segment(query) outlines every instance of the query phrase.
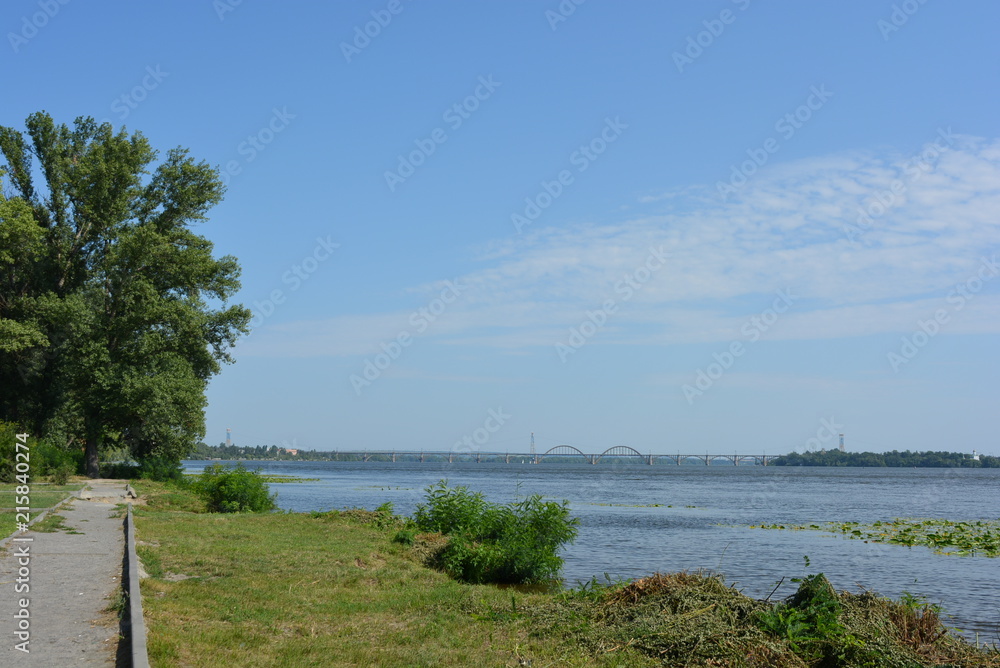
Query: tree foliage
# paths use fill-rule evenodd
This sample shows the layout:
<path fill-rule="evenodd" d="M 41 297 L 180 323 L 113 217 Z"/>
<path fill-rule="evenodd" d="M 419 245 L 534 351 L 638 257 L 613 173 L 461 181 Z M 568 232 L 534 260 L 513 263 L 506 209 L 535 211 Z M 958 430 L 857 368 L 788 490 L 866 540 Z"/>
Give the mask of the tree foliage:
<path fill-rule="evenodd" d="M 842 452 L 838 450 L 817 452 L 791 453 L 777 458 L 770 464 L 776 466 L 823 466 L 846 467 L 942 467 L 983 468 L 1000 467 L 1000 458 L 983 455 L 977 460 L 967 453 L 894 451 L 883 453 L 861 452 Z"/>
<path fill-rule="evenodd" d="M 97 475 L 98 453 L 103 443 L 126 446 L 134 457 L 182 457 L 204 434 L 205 387 L 222 363 L 231 361 L 228 350 L 247 329 L 249 310 L 226 303 L 239 288 L 239 267 L 234 257 L 213 258 L 211 242 L 191 230 L 222 197 L 224 188 L 216 170 L 192 159 L 184 148 L 173 149 L 154 167 L 157 154 L 141 133 L 114 132 L 109 123 L 97 125 L 92 118 L 77 118 L 73 127 L 58 125 L 44 112 L 28 116 L 25 132 L 0 126 L 0 147 L 14 195 L 0 198 L 0 416 L 48 438 L 85 443 L 87 473 Z"/>

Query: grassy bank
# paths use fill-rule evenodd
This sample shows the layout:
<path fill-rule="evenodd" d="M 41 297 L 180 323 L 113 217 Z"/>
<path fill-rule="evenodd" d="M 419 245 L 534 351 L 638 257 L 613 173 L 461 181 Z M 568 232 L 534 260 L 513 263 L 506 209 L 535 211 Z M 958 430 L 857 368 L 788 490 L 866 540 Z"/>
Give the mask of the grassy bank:
<path fill-rule="evenodd" d="M 752 600 L 713 577 L 690 574 L 661 575 L 608 587 L 593 585 L 572 592 L 544 593 L 458 583 L 422 564 L 437 540 L 426 535 L 412 548 L 392 541 L 397 529 L 383 515 L 362 511 L 302 514 L 224 515 L 201 513 L 202 503 L 184 491 L 146 482 L 136 484 L 145 504 L 136 509 L 140 555 L 150 576 L 141 585 L 153 666 L 334 666 L 338 665 L 453 666 L 619 666 L 680 665 L 785 666 L 830 665 L 916 666 L 925 665 L 1000 666 L 999 654 L 982 652 L 945 634 L 933 609 L 915 601 L 893 603 L 871 594 L 855 595 L 833 592 L 821 578 L 811 580 L 811 591 L 781 605 Z"/>
<path fill-rule="evenodd" d="M 80 489 L 85 485 L 82 481 L 65 485 L 43 484 L 31 484 L 30 489 L 30 518 L 33 519 L 46 509 L 54 507 L 70 496 L 70 492 Z M 15 484 L 0 484 L 0 538 L 7 537 L 15 531 L 17 526 L 15 509 L 18 505 L 17 500 L 24 495 L 15 493 L 19 485 Z"/>

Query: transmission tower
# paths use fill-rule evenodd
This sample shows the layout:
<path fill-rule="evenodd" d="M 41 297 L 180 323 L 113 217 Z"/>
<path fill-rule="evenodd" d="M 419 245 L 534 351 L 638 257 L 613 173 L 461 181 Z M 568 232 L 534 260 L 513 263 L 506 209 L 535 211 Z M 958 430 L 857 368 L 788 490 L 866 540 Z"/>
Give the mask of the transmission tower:
<path fill-rule="evenodd" d="M 535 445 L 534 435 L 532 431 L 531 435 L 530 446 L 530 453 L 533 457 L 536 454 Z"/>

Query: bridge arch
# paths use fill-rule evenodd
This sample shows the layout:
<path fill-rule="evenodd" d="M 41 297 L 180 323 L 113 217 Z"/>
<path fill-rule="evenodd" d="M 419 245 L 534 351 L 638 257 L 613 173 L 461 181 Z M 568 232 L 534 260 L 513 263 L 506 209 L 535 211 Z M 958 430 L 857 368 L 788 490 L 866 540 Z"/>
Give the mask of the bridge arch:
<path fill-rule="evenodd" d="M 647 456 L 628 446 L 613 446 L 595 457 L 595 462 L 606 456 L 619 457 L 637 457 L 646 458 Z"/>
<path fill-rule="evenodd" d="M 537 461 L 540 462 L 545 456 L 571 456 L 576 455 L 581 457 L 585 460 L 589 462 L 591 461 L 590 457 L 578 449 L 573 446 L 567 445 L 558 445 L 539 455 L 538 454 Z"/>

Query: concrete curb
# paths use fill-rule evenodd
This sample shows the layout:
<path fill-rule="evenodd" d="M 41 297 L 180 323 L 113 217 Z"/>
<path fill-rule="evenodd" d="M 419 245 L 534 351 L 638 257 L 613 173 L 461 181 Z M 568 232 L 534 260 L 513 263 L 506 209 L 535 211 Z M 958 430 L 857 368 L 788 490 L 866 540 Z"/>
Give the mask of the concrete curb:
<path fill-rule="evenodd" d="M 132 504 L 128 502 L 126 520 L 126 561 L 127 577 L 123 578 L 127 586 L 127 597 L 129 613 L 129 637 L 131 648 L 132 668 L 149 668 L 146 638 L 146 629 L 143 616 L 140 589 L 140 582 L 136 547 Z"/>

